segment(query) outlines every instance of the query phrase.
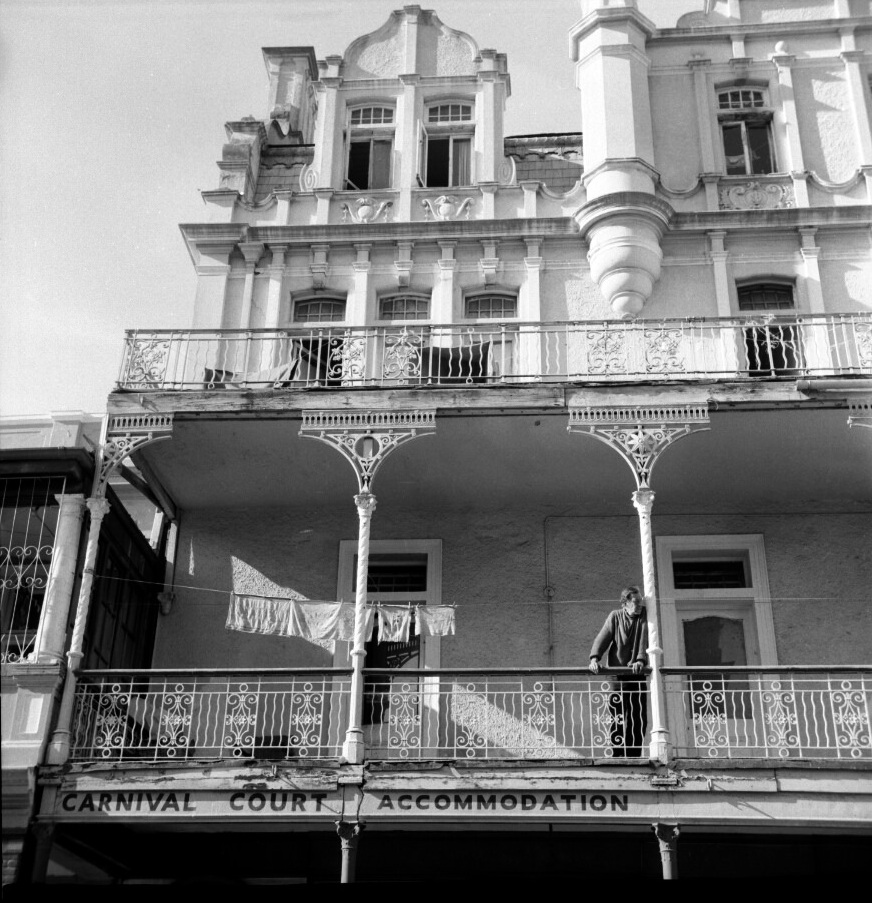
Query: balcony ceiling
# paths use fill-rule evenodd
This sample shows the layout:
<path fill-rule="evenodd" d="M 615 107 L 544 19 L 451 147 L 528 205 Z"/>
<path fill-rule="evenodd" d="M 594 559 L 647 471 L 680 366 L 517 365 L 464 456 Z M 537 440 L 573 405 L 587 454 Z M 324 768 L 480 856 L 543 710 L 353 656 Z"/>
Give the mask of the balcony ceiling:
<path fill-rule="evenodd" d="M 626 513 L 635 484 L 630 468 L 615 451 L 589 436 L 567 433 L 567 415 L 565 411 L 510 415 L 438 414 L 436 434 L 415 439 L 395 450 L 378 471 L 373 487 L 382 511 L 392 505 L 496 508 L 511 505 L 547 505 L 559 510 L 580 508 L 589 513 Z M 678 439 L 659 459 L 652 478 L 659 511 L 734 511 L 868 510 L 872 497 L 872 430 L 847 427 L 847 410 L 713 411 L 710 431 Z M 299 437 L 300 419 L 200 419 L 176 420 L 172 439 L 143 448 L 142 456 L 182 510 L 198 508 L 346 505 L 352 510 L 357 484 L 350 464 L 334 449 L 316 440 Z"/>

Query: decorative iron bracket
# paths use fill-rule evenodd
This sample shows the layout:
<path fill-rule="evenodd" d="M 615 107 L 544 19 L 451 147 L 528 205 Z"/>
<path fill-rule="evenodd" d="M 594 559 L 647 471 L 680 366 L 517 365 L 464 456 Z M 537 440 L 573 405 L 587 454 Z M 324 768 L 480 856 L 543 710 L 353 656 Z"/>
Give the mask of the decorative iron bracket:
<path fill-rule="evenodd" d="M 872 396 L 859 398 L 848 398 L 848 404 L 850 413 L 847 422 L 849 427 L 859 426 L 860 427 L 872 428 Z"/>
<path fill-rule="evenodd" d="M 651 473 L 661 453 L 678 439 L 696 432 L 710 430 L 708 408 L 704 404 L 654 407 L 621 407 L 615 406 L 571 408 L 568 432 L 588 434 L 614 448 L 629 465 L 635 476 L 638 490 L 650 488 Z"/>
<path fill-rule="evenodd" d="M 131 454 L 144 446 L 154 442 L 172 438 L 173 417 L 172 413 L 116 416 L 110 417 L 101 451 L 100 463 L 95 482 L 93 497 L 104 498 L 110 475 Z"/>
<path fill-rule="evenodd" d="M 419 436 L 432 435 L 436 427 L 434 410 L 403 411 L 373 411 L 363 412 L 329 411 L 304 412 L 299 436 L 319 440 L 338 449 L 354 468 L 361 493 L 371 491 L 371 484 L 380 465 L 391 452 L 402 444 Z"/>

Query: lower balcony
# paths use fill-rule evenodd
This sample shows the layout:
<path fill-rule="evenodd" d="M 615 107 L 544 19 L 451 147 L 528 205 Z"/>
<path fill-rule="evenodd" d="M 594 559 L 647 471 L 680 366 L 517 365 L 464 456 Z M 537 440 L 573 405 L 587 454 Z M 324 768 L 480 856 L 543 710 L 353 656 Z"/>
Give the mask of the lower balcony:
<path fill-rule="evenodd" d="M 650 696 L 646 679 L 623 673 L 594 674 L 576 669 L 418 670 L 366 671 L 364 698 L 364 733 L 369 761 L 515 761 L 647 758 Z M 339 669 L 305 669 L 232 672 L 202 669 L 178 671 L 84 672 L 78 686 L 72 737 L 71 762 L 113 763 L 178 760 L 308 760 L 340 757 L 348 719 L 351 672 Z M 669 732 L 675 758 L 749 760 L 872 760 L 872 669 L 795 667 L 764 668 L 693 668 L 664 669 Z"/>
<path fill-rule="evenodd" d="M 747 316 L 723 319 L 681 319 L 544 323 L 496 322 L 471 325 L 421 325 L 287 329 L 155 331 L 129 331 L 117 387 L 122 390 L 228 390 L 466 385 L 523 382 L 610 382 L 654 380 L 742 379 L 840 375 L 872 375 L 872 315 L 858 313 L 809 316 Z"/>

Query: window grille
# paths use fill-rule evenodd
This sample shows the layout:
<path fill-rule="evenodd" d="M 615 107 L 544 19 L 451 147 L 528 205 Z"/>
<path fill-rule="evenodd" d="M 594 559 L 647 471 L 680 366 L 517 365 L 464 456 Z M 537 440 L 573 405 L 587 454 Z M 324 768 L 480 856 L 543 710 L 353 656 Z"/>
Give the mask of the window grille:
<path fill-rule="evenodd" d="M 394 110 L 389 107 L 371 106 L 351 110 L 350 119 L 350 125 L 353 127 L 362 127 L 378 125 L 386 125 L 393 124 L 394 118 Z"/>
<path fill-rule="evenodd" d="M 26 660 L 35 650 L 35 642 L 49 577 L 57 527 L 59 506 L 56 495 L 65 493 L 66 480 L 62 476 L 0 479 L 0 629 L 0 662 L 14 663 Z"/>
<path fill-rule="evenodd" d="M 744 559 L 722 560 L 673 560 L 674 589 L 731 588 L 748 588 L 748 577 L 746 563 Z"/>
<path fill-rule="evenodd" d="M 428 122 L 433 124 L 457 122 L 470 122 L 472 119 L 472 108 L 470 104 L 451 103 L 432 106 L 428 109 Z"/>
<path fill-rule="evenodd" d="M 430 299 L 426 295 L 395 295 L 381 299 L 379 303 L 379 317 L 383 320 L 424 320 L 429 319 L 430 311 Z"/>
<path fill-rule="evenodd" d="M 765 105 L 763 91 L 751 89 L 732 89 L 718 93 L 719 104 L 719 109 L 724 110 L 738 110 L 762 107 Z"/>
<path fill-rule="evenodd" d="M 737 287 L 739 309 L 743 311 L 760 310 L 792 310 L 794 306 L 794 297 L 793 286 L 788 284 L 768 283 L 759 283 Z"/>
<path fill-rule="evenodd" d="M 297 301 L 294 306 L 294 322 L 332 322 L 343 321 L 345 317 L 345 301 L 341 299 L 327 298 L 316 298 Z"/>
<path fill-rule="evenodd" d="M 498 319 L 513 318 L 517 316 L 517 297 L 509 294 L 495 293 L 488 293 L 471 296 L 466 299 L 466 317 L 473 319 Z"/>

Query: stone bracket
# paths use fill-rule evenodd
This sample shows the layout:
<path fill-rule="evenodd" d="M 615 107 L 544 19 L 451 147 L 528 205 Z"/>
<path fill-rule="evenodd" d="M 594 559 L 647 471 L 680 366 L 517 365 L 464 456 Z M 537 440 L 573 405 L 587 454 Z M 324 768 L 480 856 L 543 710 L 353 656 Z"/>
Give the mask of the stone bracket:
<path fill-rule="evenodd" d="M 109 419 L 104 442 L 101 449 L 100 463 L 95 481 L 93 497 L 104 498 L 110 475 L 125 459 L 144 446 L 154 442 L 172 438 L 173 416 L 170 412 L 162 414 L 149 414 L 114 416 Z"/>
<path fill-rule="evenodd" d="M 696 432 L 711 430 L 707 405 L 670 405 L 672 406 L 630 407 L 615 406 L 570 408 L 568 432 L 591 435 L 616 450 L 629 465 L 635 476 L 638 490 L 649 489 L 652 471 L 659 457 L 666 448 L 678 439 Z"/>
<path fill-rule="evenodd" d="M 326 411 L 304 412 L 299 436 L 316 439 L 337 449 L 351 463 L 357 477 L 360 492 L 369 492 L 376 472 L 387 456 L 397 447 L 419 436 L 430 435 L 435 432 L 435 410 L 417 410 L 413 411 L 374 411 L 362 412 Z"/>

